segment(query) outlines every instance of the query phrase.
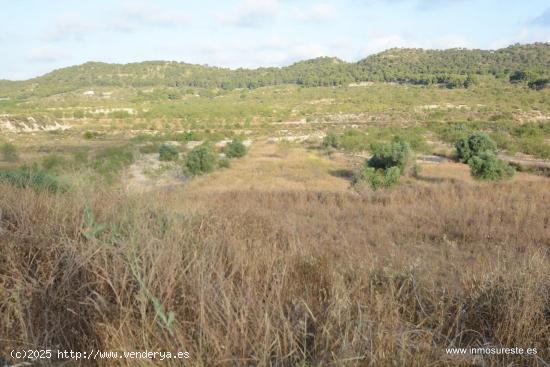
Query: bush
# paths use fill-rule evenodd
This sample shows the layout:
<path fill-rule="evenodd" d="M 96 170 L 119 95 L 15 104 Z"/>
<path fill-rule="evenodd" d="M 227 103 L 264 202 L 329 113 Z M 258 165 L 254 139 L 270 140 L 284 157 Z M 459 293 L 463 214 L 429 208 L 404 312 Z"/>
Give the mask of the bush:
<path fill-rule="evenodd" d="M 338 148 L 340 145 L 340 140 L 338 136 L 333 132 L 329 132 L 324 138 L 322 144 L 324 148 Z"/>
<path fill-rule="evenodd" d="M 472 176 L 476 179 L 497 181 L 512 178 L 515 172 L 515 169 L 507 163 L 502 160 L 497 158 L 495 154 L 489 151 L 486 151 L 477 156 L 472 157 L 468 162 L 470 167 Z"/>
<path fill-rule="evenodd" d="M 185 165 L 189 172 L 194 175 L 198 175 L 211 172 L 216 168 L 218 161 L 217 155 L 213 149 L 209 144 L 202 144 L 189 152 L 186 158 Z"/>
<path fill-rule="evenodd" d="M 0 182 L 10 184 L 19 188 L 31 188 L 37 191 L 62 192 L 66 191 L 67 189 L 65 185 L 61 184 L 56 176 L 45 171 L 28 168 L 20 168 L 20 169 L 9 171 L 0 171 Z"/>
<path fill-rule="evenodd" d="M 227 145 L 224 150 L 225 153 L 228 158 L 240 158 L 246 155 L 247 151 L 246 147 L 240 139 L 233 139 L 232 142 Z"/>
<path fill-rule="evenodd" d="M 17 161 L 19 157 L 18 154 L 16 146 L 10 143 L 4 143 L 0 149 L 2 153 L 3 159 L 4 161 L 13 162 Z"/>
<path fill-rule="evenodd" d="M 405 167 L 411 160 L 411 150 L 409 144 L 405 142 L 397 142 L 390 145 L 384 145 L 375 149 L 372 157 L 368 162 L 368 166 L 378 169 L 382 169 L 385 170 L 392 167 L 398 167 L 402 173 Z"/>
<path fill-rule="evenodd" d="M 490 137 L 485 134 L 481 133 L 474 133 L 467 138 L 463 138 L 458 140 L 455 144 L 457 154 L 457 158 L 462 162 L 468 162 L 472 157 L 477 156 L 484 152 L 489 152 L 496 153 L 497 147 L 494 141 Z"/>
<path fill-rule="evenodd" d="M 401 173 L 400 169 L 396 166 L 386 169 L 377 169 L 366 165 L 359 173 L 355 178 L 354 181 L 355 184 L 360 184 L 365 183 L 369 185 L 373 190 L 377 190 L 381 188 L 389 188 L 394 186 L 398 184 L 400 179 Z"/>
<path fill-rule="evenodd" d="M 93 139 L 97 137 L 97 133 L 91 131 L 87 131 L 83 133 L 83 138 L 87 140 L 89 140 Z"/>
<path fill-rule="evenodd" d="M 174 147 L 170 145 L 164 144 L 160 146 L 159 151 L 159 160 L 162 161 L 173 161 L 178 159 L 179 158 L 179 154 L 175 147 Z"/>

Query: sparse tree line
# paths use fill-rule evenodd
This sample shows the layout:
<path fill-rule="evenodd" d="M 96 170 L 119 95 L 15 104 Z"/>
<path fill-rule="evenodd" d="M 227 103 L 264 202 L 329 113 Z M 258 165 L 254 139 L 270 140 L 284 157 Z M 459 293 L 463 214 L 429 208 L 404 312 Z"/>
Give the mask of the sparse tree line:
<path fill-rule="evenodd" d="M 421 167 L 415 162 L 414 153 L 409 143 L 401 139 L 395 139 L 394 143 L 364 147 L 372 151 L 372 157 L 365 160 L 363 165 L 353 177 L 353 185 L 360 187 L 365 184 L 374 190 L 396 186 L 400 181 L 401 176 L 418 177 L 421 172 Z M 516 169 L 497 157 L 497 145 L 490 137 L 483 133 L 476 132 L 455 142 L 456 159 L 469 165 L 472 177 L 478 180 L 498 181 L 513 178 Z M 342 136 L 330 131 L 325 137 L 322 144 L 324 149 L 329 150 L 342 148 Z"/>

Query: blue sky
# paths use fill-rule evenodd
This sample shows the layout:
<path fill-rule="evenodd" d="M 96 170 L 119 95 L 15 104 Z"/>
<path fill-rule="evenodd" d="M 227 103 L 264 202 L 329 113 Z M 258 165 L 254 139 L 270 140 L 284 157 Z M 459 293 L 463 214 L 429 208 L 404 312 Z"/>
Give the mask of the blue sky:
<path fill-rule="evenodd" d="M 92 61 L 116 62 L 121 63 L 149 60 L 170 60 L 229 67 L 285 66 L 295 61 L 320 56 L 336 56 L 348 61 L 354 61 L 391 47 L 447 48 L 458 47 L 493 49 L 503 47 L 513 43 L 550 42 L 550 5 L 548 0 L 517 1 L 513 0 L 225 0 L 88 0 L 0 0 L 0 79 L 23 79 L 42 74 L 56 68 Z"/>

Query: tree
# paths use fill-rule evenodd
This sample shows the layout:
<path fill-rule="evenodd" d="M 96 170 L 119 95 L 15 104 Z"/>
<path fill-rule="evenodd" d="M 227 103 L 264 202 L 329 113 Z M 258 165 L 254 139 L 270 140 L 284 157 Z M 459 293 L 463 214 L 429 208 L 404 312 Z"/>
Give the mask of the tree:
<path fill-rule="evenodd" d="M 385 145 L 377 148 L 368 162 L 368 166 L 379 169 L 387 169 L 396 166 L 403 172 L 405 167 L 409 163 L 411 156 L 411 150 L 409 144 L 406 142 L 400 141 L 402 142 L 397 142 L 390 145 Z"/>
<path fill-rule="evenodd" d="M 477 156 L 472 157 L 468 162 L 473 178 L 481 180 L 490 180 L 497 181 L 511 178 L 515 173 L 515 169 L 507 163 L 502 160 L 497 158 L 495 154 L 489 151 L 486 151 Z"/>
<path fill-rule="evenodd" d="M 210 145 L 205 143 L 195 148 L 187 154 L 185 165 L 188 170 L 194 175 L 198 175 L 211 172 L 215 169 L 218 163 L 218 159 L 217 155 L 213 149 Z"/>
<path fill-rule="evenodd" d="M 481 153 L 489 151 L 489 152 L 496 153 L 497 149 L 496 143 L 485 134 L 481 133 L 474 133 L 467 138 L 463 138 L 458 140 L 455 144 L 458 159 L 462 162 L 468 162 L 472 157 L 480 155 Z"/>

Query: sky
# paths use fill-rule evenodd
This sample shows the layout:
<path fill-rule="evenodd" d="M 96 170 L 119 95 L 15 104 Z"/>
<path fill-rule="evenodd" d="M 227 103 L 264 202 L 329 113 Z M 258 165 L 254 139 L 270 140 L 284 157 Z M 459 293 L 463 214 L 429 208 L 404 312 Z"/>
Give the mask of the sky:
<path fill-rule="evenodd" d="M 323 0 L 50 0 L 0 0 L 0 79 L 19 80 L 37 76 L 58 68 L 93 61 L 123 63 L 150 60 L 167 60 L 234 68 L 288 65 L 296 61 L 322 56 L 335 56 L 347 61 L 355 61 L 392 47 L 450 48 L 457 47 L 495 49 L 515 43 L 550 42 L 550 3 L 546 0 Z"/>

